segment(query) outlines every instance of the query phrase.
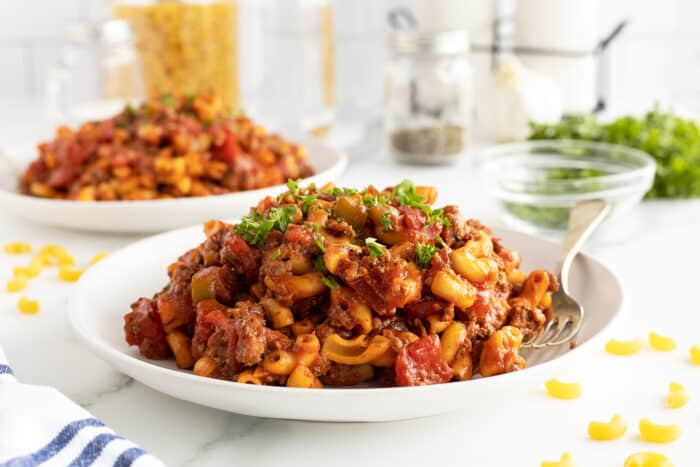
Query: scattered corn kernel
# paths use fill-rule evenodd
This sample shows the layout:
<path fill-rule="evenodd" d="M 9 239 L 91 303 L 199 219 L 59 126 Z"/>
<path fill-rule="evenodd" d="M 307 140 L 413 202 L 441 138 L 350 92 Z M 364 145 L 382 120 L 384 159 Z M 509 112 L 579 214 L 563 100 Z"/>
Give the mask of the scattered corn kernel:
<path fill-rule="evenodd" d="M 680 426 L 674 424 L 666 425 L 661 425 L 655 424 L 648 419 L 645 418 L 640 420 L 639 425 L 639 431 L 643 440 L 655 443 L 667 443 L 675 441 L 681 436 L 682 432 Z"/>
<path fill-rule="evenodd" d="M 75 264 L 75 260 L 73 256 L 67 254 L 62 256 L 57 257 L 57 264 L 59 267 L 66 266 L 74 266 Z"/>
<path fill-rule="evenodd" d="M 41 266 L 32 262 L 29 266 L 25 267 L 17 266 L 13 267 L 12 271 L 14 276 L 23 276 L 27 278 L 36 278 L 40 274 L 41 270 Z"/>
<path fill-rule="evenodd" d="M 8 293 L 15 293 L 24 290 L 27 286 L 27 278 L 22 275 L 15 275 L 12 279 L 8 280 L 6 285 L 6 289 Z"/>
<path fill-rule="evenodd" d="M 553 378 L 545 382 L 545 387 L 549 395 L 561 399 L 575 399 L 581 396 L 582 388 L 580 383 L 574 382 L 569 383 L 560 381 L 555 378 Z"/>
<path fill-rule="evenodd" d="M 35 300 L 31 300 L 26 297 L 21 297 L 18 303 L 18 308 L 21 313 L 26 314 L 34 314 L 38 313 L 40 309 L 39 302 Z"/>
<path fill-rule="evenodd" d="M 653 452 L 639 452 L 631 455 L 625 460 L 624 467 L 674 467 L 674 464 L 667 457 L 662 454 Z"/>
<path fill-rule="evenodd" d="M 84 269 L 76 268 L 72 266 L 63 266 L 59 268 L 58 277 L 62 280 L 68 282 L 75 282 L 80 278 L 84 271 Z"/>
<path fill-rule="evenodd" d="M 619 438 L 625 434 L 627 427 L 627 422 L 618 414 L 614 414 L 610 421 L 610 422 L 593 421 L 588 424 L 588 431 L 589 437 L 594 440 L 607 441 Z"/>
<path fill-rule="evenodd" d="M 90 261 L 90 264 L 94 264 L 93 265 L 97 263 L 106 257 L 109 254 L 106 252 L 99 252 L 101 253 L 97 253 Z"/>
<path fill-rule="evenodd" d="M 695 345 L 690 348 L 690 362 L 696 365 L 700 365 L 700 344 L 696 345 Z"/>
<path fill-rule="evenodd" d="M 688 402 L 689 398 L 689 393 L 682 384 L 675 382 L 671 382 L 669 386 L 669 393 L 667 397 L 667 403 L 668 407 L 673 408 L 680 408 L 684 406 Z"/>
<path fill-rule="evenodd" d="M 22 254 L 31 253 L 32 249 L 31 245 L 26 242 L 11 242 L 4 245 L 3 249 L 5 253 L 10 254 Z"/>
<path fill-rule="evenodd" d="M 667 352 L 673 351 L 676 347 L 676 341 L 672 338 L 664 336 L 652 331 L 649 334 L 649 343 L 651 347 L 656 350 Z"/>
<path fill-rule="evenodd" d="M 559 461 L 542 461 L 540 465 L 543 467 L 576 467 L 576 465 L 573 456 L 567 452 L 562 454 Z"/>
<path fill-rule="evenodd" d="M 52 256 L 57 258 L 68 255 L 67 251 L 64 246 L 53 244 L 48 244 L 50 245 L 45 245 L 41 247 L 39 251 L 39 255 L 48 256 Z"/>
<path fill-rule="evenodd" d="M 617 355 L 621 356 L 632 355 L 637 353 L 643 348 L 644 344 L 643 339 L 636 338 L 628 341 L 623 341 L 612 339 L 607 342 L 605 349 L 609 354 Z"/>

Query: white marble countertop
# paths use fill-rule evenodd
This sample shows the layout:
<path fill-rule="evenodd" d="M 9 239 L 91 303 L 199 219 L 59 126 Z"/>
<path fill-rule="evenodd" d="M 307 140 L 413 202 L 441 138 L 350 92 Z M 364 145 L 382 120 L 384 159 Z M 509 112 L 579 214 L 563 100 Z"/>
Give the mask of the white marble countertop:
<path fill-rule="evenodd" d="M 537 466 L 542 459 L 557 459 L 563 451 L 573 452 L 579 466 L 620 467 L 629 453 L 651 449 L 667 454 L 677 466 L 697 465 L 697 440 L 700 436 L 700 367 L 688 363 L 688 347 L 700 342 L 700 308 L 696 301 L 698 282 L 696 265 L 700 257 L 700 202 L 645 202 L 627 221 L 626 226 L 594 241 L 587 251 L 606 262 L 620 278 L 625 292 L 625 314 L 615 327 L 616 337 L 644 336 L 653 329 L 676 337 L 680 347 L 670 355 L 644 349 L 638 356 L 624 358 L 607 356 L 602 349 L 593 349 L 564 375 L 584 383 L 584 397 L 574 401 L 559 401 L 545 395 L 541 380 L 530 380 L 518 387 L 509 387 L 487 397 L 502 399 L 501 410 L 487 409 L 476 401 L 474 410 L 415 420 L 374 424 L 317 423 L 251 418 L 210 409 L 165 396 L 113 370 L 94 356 L 75 338 L 66 317 L 66 303 L 73 286 L 57 281 L 53 269 L 31 282 L 26 294 L 41 300 L 42 312 L 29 317 L 16 312 L 17 295 L 0 292 L 0 341 L 20 381 L 56 387 L 119 432 L 172 466 L 263 465 L 384 465 Z M 339 183 L 346 185 L 387 185 L 405 178 L 442 187 L 439 203 L 458 203 L 466 214 L 498 225 L 497 213 L 479 192 L 466 162 L 450 168 L 421 168 L 396 166 L 381 155 L 368 154 L 357 156 Z M 0 243 L 22 239 L 37 246 L 48 242 L 63 244 L 84 263 L 97 251 L 112 251 L 133 241 L 134 237 L 103 236 L 69 231 L 31 224 L 0 211 Z M 646 415 L 656 421 L 680 423 L 684 430 L 683 438 L 669 445 L 652 446 L 639 440 L 636 422 Z M 628 433 L 620 440 L 602 443 L 587 439 L 587 423 L 594 419 L 606 420 L 614 413 L 621 413 L 629 423 Z M 670 380 L 682 382 L 691 390 L 691 403 L 675 411 L 663 406 Z M 27 260 L 0 254 L 0 283 L 10 277 L 11 267 Z"/>

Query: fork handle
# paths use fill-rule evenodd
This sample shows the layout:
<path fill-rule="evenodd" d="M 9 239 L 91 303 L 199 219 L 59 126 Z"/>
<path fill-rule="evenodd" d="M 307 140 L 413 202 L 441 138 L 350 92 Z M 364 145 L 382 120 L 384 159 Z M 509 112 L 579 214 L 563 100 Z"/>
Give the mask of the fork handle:
<path fill-rule="evenodd" d="M 594 199 L 579 202 L 570 210 L 569 219 L 569 225 L 566 237 L 563 243 L 561 258 L 561 267 L 559 275 L 560 284 L 563 291 L 568 294 L 568 280 L 570 268 L 575 258 L 585 241 L 604 218 L 610 210 L 609 204 L 605 201 L 601 199 Z"/>

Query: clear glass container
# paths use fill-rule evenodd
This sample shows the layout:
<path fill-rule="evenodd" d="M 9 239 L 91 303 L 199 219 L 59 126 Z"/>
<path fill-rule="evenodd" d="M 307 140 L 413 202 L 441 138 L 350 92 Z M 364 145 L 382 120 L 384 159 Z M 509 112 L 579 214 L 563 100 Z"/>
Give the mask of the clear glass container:
<path fill-rule="evenodd" d="M 138 55 L 135 49 L 132 32 L 128 22 L 121 20 L 109 20 L 96 23 L 75 23 L 66 29 L 66 46 L 62 49 L 58 60 L 46 75 L 45 92 L 47 108 L 50 117 L 61 123 L 81 123 L 86 120 L 105 118 L 120 110 L 126 102 L 140 101 L 144 96 L 143 82 Z"/>
<path fill-rule="evenodd" d="M 577 202 L 590 199 L 605 199 L 611 206 L 610 218 L 617 217 L 627 212 L 637 205 L 652 185 L 655 172 L 655 162 L 649 155 L 634 149 L 618 145 L 570 140 L 535 140 L 527 142 L 498 145 L 482 150 L 475 158 L 476 172 L 484 190 L 499 205 L 505 221 L 518 230 L 553 237 L 563 233 L 568 229 L 569 211 Z"/>
<path fill-rule="evenodd" d="M 119 0 L 113 3 L 113 16 L 128 21 L 134 31 L 136 48 L 139 52 L 146 93 L 196 92 L 212 90 L 221 95 L 225 105 L 233 110 L 238 108 L 240 104 L 238 61 L 238 18 L 239 6 L 237 1 L 224 0 L 163 1 L 157 0 Z"/>
<path fill-rule="evenodd" d="M 390 153 L 401 163 L 422 164 L 445 164 L 453 161 L 466 152 L 470 145 L 474 108 L 473 83 L 473 72 L 469 54 L 470 49 L 468 32 L 464 31 L 452 31 L 432 33 L 424 33 L 411 30 L 393 32 L 392 39 L 394 58 L 387 66 L 385 84 L 385 129 Z"/>
<path fill-rule="evenodd" d="M 246 112 L 254 118 L 279 131 L 323 133 L 330 127 L 334 118 L 335 100 L 335 52 L 333 6 L 331 0 L 240 0 L 240 22 L 242 46 L 240 53 L 242 105 Z"/>

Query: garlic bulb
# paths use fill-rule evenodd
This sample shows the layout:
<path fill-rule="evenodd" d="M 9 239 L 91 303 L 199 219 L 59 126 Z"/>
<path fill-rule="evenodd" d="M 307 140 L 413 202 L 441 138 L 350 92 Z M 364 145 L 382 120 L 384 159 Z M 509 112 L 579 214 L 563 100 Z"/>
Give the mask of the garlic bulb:
<path fill-rule="evenodd" d="M 480 104 L 478 108 L 479 119 L 489 137 L 499 141 L 525 140 L 531 133 L 529 122 L 534 121 L 541 123 L 553 123 L 558 121 L 562 118 L 563 106 L 561 93 L 556 83 L 552 79 L 528 70 L 515 58 L 511 57 L 503 61 L 499 67 L 493 74 L 486 86 L 485 92 L 481 93 Z"/>

